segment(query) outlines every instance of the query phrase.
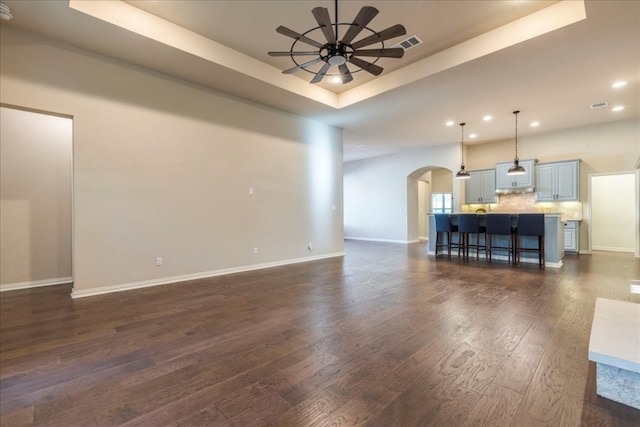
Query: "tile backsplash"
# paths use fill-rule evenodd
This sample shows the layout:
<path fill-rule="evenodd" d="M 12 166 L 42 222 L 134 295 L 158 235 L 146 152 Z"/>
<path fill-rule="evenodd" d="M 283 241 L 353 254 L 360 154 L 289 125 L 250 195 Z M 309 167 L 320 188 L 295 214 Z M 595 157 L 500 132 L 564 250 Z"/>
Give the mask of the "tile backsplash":
<path fill-rule="evenodd" d="M 502 194 L 497 196 L 499 203 L 489 204 L 464 204 L 460 207 L 462 212 L 475 212 L 482 209 L 487 212 L 523 213 L 528 212 L 557 213 L 562 214 L 562 220 L 582 220 L 582 202 L 535 202 L 535 193 L 515 193 L 513 194 Z"/>

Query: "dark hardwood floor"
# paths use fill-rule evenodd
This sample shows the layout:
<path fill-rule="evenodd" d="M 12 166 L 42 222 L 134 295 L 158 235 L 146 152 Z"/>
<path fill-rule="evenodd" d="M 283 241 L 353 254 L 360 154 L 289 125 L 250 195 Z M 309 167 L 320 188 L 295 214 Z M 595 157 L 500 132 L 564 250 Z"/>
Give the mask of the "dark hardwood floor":
<path fill-rule="evenodd" d="M 71 300 L 69 285 L 1 293 L 0 360 L 0 423 L 3 427 L 27 425 L 66 426 L 267 426 L 640 426 L 640 412 L 595 395 L 595 366 L 586 358 L 596 296 L 640 303 L 640 295 L 629 294 L 630 279 L 640 279 L 640 262 L 630 254 L 603 253 L 566 257 L 564 268 L 540 270 L 536 265 L 509 266 L 505 263 L 466 262 L 426 256 L 424 243 L 407 245 L 346 241 L 346 257 L 75 300 Z"/>

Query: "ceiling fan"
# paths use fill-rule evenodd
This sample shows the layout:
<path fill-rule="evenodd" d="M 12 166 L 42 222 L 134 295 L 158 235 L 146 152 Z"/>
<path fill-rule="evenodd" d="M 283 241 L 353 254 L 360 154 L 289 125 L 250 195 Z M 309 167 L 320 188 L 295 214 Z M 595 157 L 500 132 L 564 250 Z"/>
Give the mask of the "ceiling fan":
<path fill-rule="evenodd" d="M 384 41 L 407 34 L 403 25 L 397 24 L 379 32 L 374 31 L 367 26 L 379 12 L 376 8 L 369 6 L 362 7 L 352 23 L 339 23 L 338 18 L 338 2 L 335 0 L 335 23 L 331 22 L 328 9 L 323 7 L 316 7 L 311 12 L 319 25 L 301 34 L 281 25 L 276 30 L 276 32 L 295 39 L 289 51 L 271 51 L 267 53 L 271 56 L 290 56 L 296 66 L 283 71 L 284 75 L 303 70 L 315 75 L 309 83 L 320 83 L 325 76 L 339 77 L 343 84 L 353 81 L 352 73 L 364 70 L 376 76 L 380 75 L 384 69 L 375 63 L 382 57 L 395 58 L 401 58 L 404 53 L 404 48 L 385 48 Z M 318 42 L 307 36 L 320 29 L 326 39 L 326 43 Z M 299 42 L 318 48 L 313 51 L 305 51 L 295 50 Z M 295 56 L 317 56 L 313 59 L 305 62 L 297 61 Z M 353 41 L 363 30 L 367 31 L 367 36 L 354 42 Z M 340 39 L 339 26 L 348 26 L 344 35 Z M 331 67 L 338 67 L 338 73 L 329 74 Z M 376 58 L 372 62 L 366 61 L 360 57 Z M 379 44 L 378 48 L 362 49 L 375 44 Z M 350 64 L 359 69 L 353 70 L 346 64 Z M 323 63 L 319 70 L 316 64 Z"/>

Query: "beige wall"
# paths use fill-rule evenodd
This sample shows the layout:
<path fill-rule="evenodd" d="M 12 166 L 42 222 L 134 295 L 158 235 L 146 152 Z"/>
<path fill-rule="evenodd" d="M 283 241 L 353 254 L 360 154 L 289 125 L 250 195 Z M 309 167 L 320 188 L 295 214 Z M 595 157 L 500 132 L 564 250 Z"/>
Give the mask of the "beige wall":
<path fill-rule="evenodd" d="M 451 171 L 446 169 L 441 168 L 432 170 L 432 184 L 431 193 L 453 193 L 453 175 Z"/>
<path fill-rule="evenodd" d="M 44 285 L 71 282 L 71 183 L 72 123 L 71 119 L 1 107 L 0 113 L 0 286 L 6 289 L 36 285 Z"/>
<path fill-rule="evenodd" d="M 221 273 L 343 254 L 342 183 L 342 131 L 310 120 L 264 108 L 178 80 L 86 52 L 3 25 L 1 41 L 1 102 L 74 116 L 74 295 L 79 296 Z M 156 267 L 156 257 L 163 257 L 163 266 Z"/>
<path fill-rule="evenodd" d="M 443 168 L 451 171 L 459 166 L 459 145 L 450 144 L 417 149 L 394 155 L 384 156 L 344 163 L 344 196 L 345 236 L 352 239 L 398 242 L 417 242 L 421 234 L 419 223 L 419 189 L 418 180 L 422 178 L 426 172 L 435 170 Z M 459 189 L 453 185 L 454 206 L 459 204 Z"/>

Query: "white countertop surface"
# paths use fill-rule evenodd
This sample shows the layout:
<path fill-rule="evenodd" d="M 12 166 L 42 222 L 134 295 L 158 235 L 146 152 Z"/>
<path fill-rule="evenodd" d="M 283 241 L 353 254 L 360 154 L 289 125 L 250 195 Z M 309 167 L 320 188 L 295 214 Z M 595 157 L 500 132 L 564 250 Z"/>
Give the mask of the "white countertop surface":
<path fill-rule="evenodd" d="M 594 318 L 592 326 L 589 347 L 589 360 L 631 371 L 640 373 L 640 304 L 601 298 L 597 298 L 595 307 Z"/>

